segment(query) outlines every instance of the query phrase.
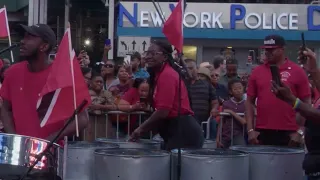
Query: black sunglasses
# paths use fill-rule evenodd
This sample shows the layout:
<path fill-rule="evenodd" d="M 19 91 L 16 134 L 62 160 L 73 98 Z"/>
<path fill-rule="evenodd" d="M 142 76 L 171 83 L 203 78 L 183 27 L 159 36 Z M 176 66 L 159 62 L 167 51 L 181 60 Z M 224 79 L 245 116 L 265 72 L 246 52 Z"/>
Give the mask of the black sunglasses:
<path fill-rule="evenodd" d="M 111 64 L 105 64 L 104 67 L 109 68 L 113 68 L 115 66 Z"/>

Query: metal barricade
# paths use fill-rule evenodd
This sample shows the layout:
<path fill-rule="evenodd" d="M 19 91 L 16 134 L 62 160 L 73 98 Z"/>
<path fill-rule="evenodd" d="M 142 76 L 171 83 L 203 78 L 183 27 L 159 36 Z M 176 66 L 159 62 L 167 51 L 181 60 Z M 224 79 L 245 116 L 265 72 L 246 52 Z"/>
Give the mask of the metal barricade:
<path fill-rule="evenodd" d="M 126 116 L 127 118 L 126 124 L 127 126 L 127 131 L 126 136 L 129 136 L 131 132 L 131 115 L 135 115 L 138 116 L 139 127 L 143 122 L 143 120 L 142 116 L 144 116 L 148 115 L 148 113 L 141 111 L 128 112 L 118 111 L 109 111 L 104 115 L 105 117 L 105 137 L 99 137 L 97 136 L 98 128 L 102 128 L 97 126 L 99 126 L 98 120 L 99 121 L 100 120 L 98 115 L 89 115 L 91 120 L 91 117 L 94 117 L 94 139 L 99 138 L 114 138 L 119 139 L 121 134 L 120 133 L 120 116 Z M 114 115 L 116 116 L 115 131 L 116 131 L 114 137 L 110 137 L 110 133 L 111 134 L 109 131 L 110 129 L 109 125 L 113 126 L 112 125 L 110 117 L 110 115 Z M 86 127 L 83 132 L 83 139 L 86 140 L 88 139 L 85 137 L 87 129 Z M 152 139 L 153 133 L 151 130 L 150 135 L 150 139 Z"/>
<path fill-rule="evenodd" d="M 222 129 L 224 118 L 224 117 L 229 116 L 231 116 L 231 145 L 233 145 L 233 130 L 234 122 L 234 118 L 231 114 L 222 112 L 220 113 L 219 114 L 220 118 L 219 129 L 219 134 L 218 134 L 221 141 L 222 135 Z M 202 122 L 201 125 L 204 130 L 204 126 L 206 125 L 206 139 L 210 139 L 211 128 L 210 127 L 210 122 L 212 119 L 213 121 L 212 116 L 210 116 L 207 121 Z M 246 129 L 245 125 L 243 125 L 243 137 L 245 137 L 245 129 Z M 240 116 L 244 117 L 244 113 L 236 113 Z"/>

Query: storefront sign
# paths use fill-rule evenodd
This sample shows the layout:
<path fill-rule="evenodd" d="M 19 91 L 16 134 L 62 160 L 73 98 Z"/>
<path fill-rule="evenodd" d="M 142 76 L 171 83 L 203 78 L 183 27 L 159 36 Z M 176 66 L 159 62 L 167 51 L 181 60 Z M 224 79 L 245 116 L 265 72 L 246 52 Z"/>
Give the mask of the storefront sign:
<path fill-rule="evenodd" d="M 216 3 L 188 3 L 184 18 L 184 26 L 187 28 L 198 28 L 229 29 L 244 29 L 283 30 L 320 30 L 320 24 L 315 24 L 319 19 L 320 6 L 271 4 L 228 4 L 224 3 L 220 4 Z M 134 3 L 127 2 L 119 4 L 119 16 L 118 27 L 139 27 L 143 28 L 154 27 L 161 27 L 163 23 L 162 19 L 153 6 L 152 2 L 140 2 Z M 163 19 L 167 19 L 175 6 L 174 4 L 166 3 L 159 3 L 163 12 Z"/>

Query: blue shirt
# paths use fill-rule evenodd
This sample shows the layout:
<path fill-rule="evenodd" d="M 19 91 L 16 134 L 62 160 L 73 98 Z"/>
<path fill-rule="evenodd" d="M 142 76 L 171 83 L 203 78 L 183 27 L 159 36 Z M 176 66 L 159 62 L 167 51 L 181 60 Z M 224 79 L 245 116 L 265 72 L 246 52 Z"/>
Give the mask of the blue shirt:
<path fill-rule="evenodd" d="M 149 74 L 144 68 L 140 68 L 136 73 L 134 73 L 133 77 L 134 79 L 138 78 L 143 79 L 148 79 L 150 75 Z"/>

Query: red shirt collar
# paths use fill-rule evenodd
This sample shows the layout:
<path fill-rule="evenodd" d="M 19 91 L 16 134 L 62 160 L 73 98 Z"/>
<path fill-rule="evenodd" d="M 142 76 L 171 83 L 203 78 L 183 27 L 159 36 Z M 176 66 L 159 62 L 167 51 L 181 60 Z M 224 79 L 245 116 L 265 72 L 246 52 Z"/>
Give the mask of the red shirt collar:
<path fill-rule="evenodd" d="M 285 58 L 285 62 L 281 65 L 280 64 L 279 70 L 284 70 L 292 68 L 291 67 L 291 61 L 287 58 Z M 270 66 L 270 65 L 267 60 L 266 62 L 265 60 L 264 65 L 268 67 Z"/>

